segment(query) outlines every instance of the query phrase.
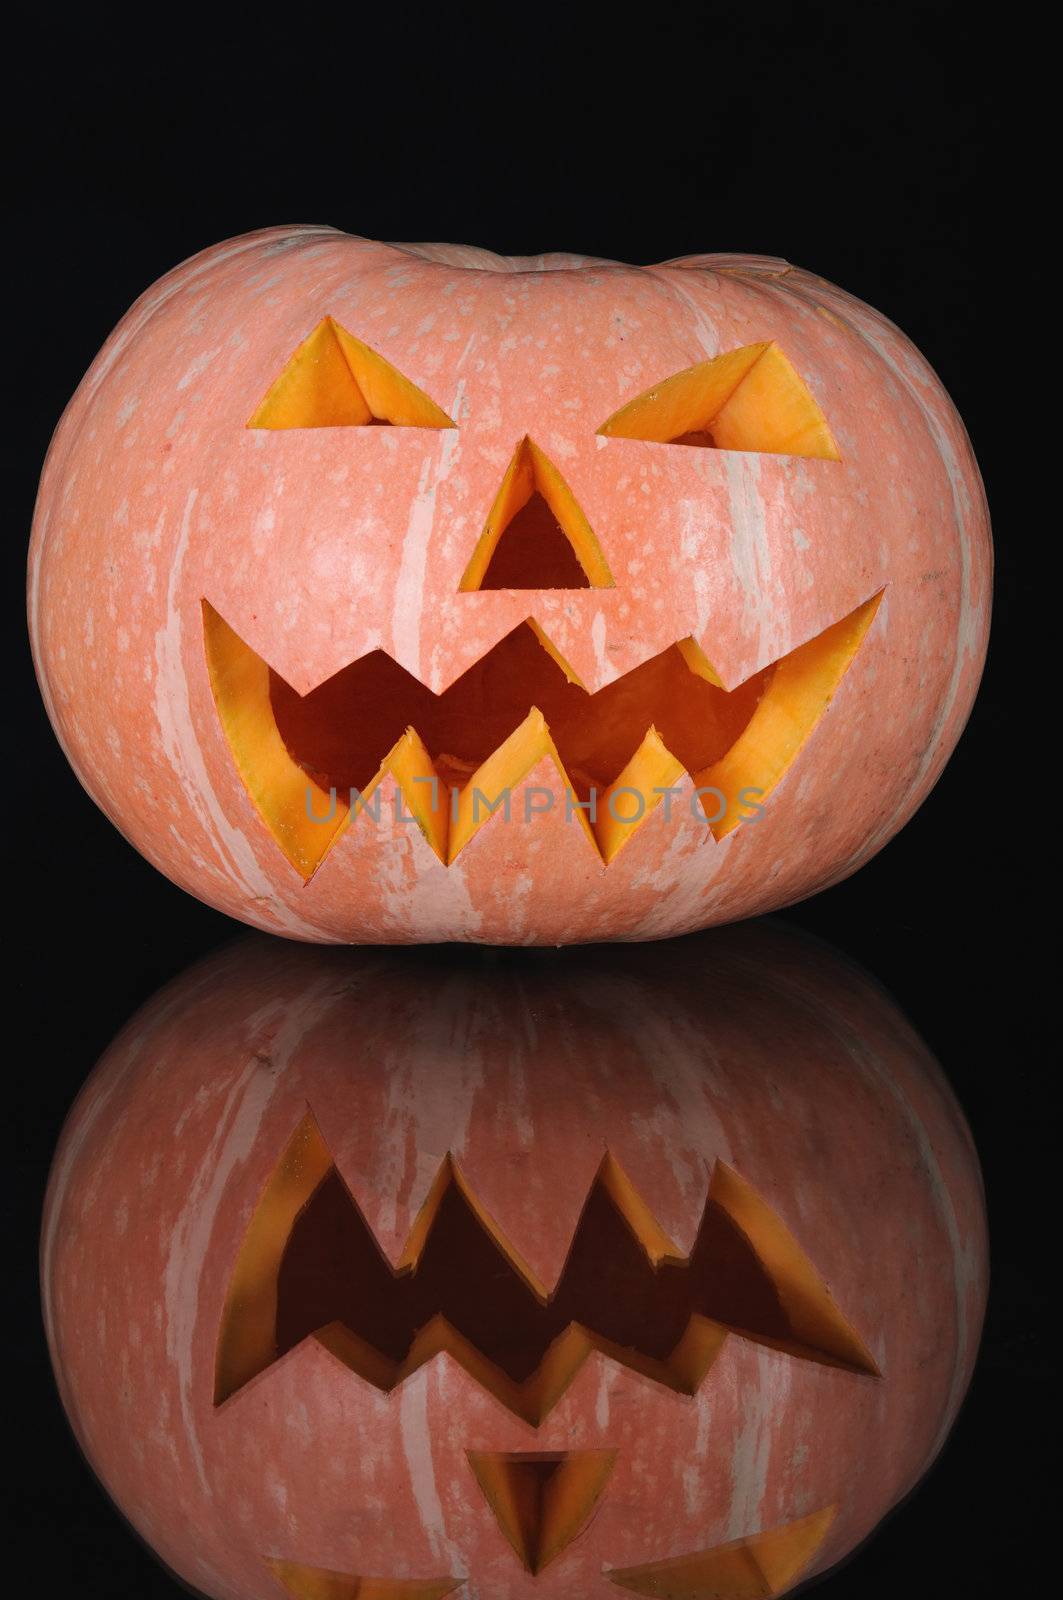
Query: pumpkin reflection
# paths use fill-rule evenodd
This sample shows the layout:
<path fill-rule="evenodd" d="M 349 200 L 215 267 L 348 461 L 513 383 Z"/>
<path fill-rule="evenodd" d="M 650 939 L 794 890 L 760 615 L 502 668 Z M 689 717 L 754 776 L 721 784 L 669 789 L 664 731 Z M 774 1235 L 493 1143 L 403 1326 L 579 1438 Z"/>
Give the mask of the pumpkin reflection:
<path fill-rule="evenodd" d="M 781 1594 L 844 1557 L 918 1480 L 946 1437 L 974 1361 L 985 1290 L 985 1238 L 979 1170 L 962 1117 L 939 1069 L 891 1001 L 843 958 L 780 927 L 754 925 L 641 949 L 530 952 L 323 950 L 250 939 L 195 967 L 149 1003 L 108 1050 L 70 1114 L 50 1180 L 43 1239 L 45 1312 L 60 1391 L 82 1446 L 113 1498 L 167 1564 L 208 1595 L 336 1600 L 469 1596 L 603 1599 L 616 1591 L 734 1599 Z"/>

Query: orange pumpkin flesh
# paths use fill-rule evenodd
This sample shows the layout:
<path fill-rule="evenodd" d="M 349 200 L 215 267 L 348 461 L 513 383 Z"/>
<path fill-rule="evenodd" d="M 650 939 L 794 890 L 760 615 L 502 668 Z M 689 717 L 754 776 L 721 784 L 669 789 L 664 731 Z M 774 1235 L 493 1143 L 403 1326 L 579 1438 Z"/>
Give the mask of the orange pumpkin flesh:
<path fill-rule="evenodd" d="M 840 1561 L 915 1484 L 944 1441 L 971 1374 L 985 1294 L 985 1234 L 978 1169 L 962 1119 L 936 1066 L 883 994 L 839 958 L 776 929 L 758 928 L 637 950 L 488 960 L 313 951 L 265 940 L 222 952 L 159 995 L 111 1047 L 70 1114 L 48 1188 L 42 1248 L 45 1319 L 62 1396 L 87 1457 L 134 1525 L 181 1577 L 209 1595 L 251 1600 L 427 1600 L 462 1591 L 503 1600 L 603 1600 L 619 1591 L 696 1600 L 764 1600 Z M 83 1315 L 88 1285 L 102 1315 Z"/>
<path fill-rule="evenodd" d="M 327 316 L 299 348 L 247 424 L 254 428 L 290 428 L 352 426 L 379 423 L 410 427 L 449 428 L 456 426 L 445 413 L 383 358 Z"/>

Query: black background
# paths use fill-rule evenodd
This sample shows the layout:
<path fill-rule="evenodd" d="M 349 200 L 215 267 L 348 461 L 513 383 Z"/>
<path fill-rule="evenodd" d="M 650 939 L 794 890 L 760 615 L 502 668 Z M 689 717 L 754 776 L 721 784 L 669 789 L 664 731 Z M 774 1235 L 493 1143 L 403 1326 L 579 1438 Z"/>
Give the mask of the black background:
<path fill-rule="evenodd" d="M 387 9 L 350 17 L 144 16 L 143 39 L 85 17 L 30 35 L 10 67 L 15 199 L 9 203 L 8 386 L 14 412 L 2 439 L 14 502 L 7 542 L 10 576 L 8 910 L 15 983 L 8 1014 L 15 1179 L 9 1213 L 8 1379 L 19 1411 L 8 1446 L 20 1466 L 9 1506 L 30 1570 L 77 1596 L 164 1596 L 178 1591 L 120 1523 L 78 1456 L 53 1393 L 36 1305 L 35 1244 L 47 1164 L 67 1107 L 97 1055 L 133 1008 L 194 957 L 233 935 L 233 925 L 176 890 L 139 859 L 83 795 L 54 741 L 36 693 L 21 614 L 24 550 L 40 463 L 61 409 L 118 316 L 161 272 L 216 240 L 275 222 L 326 222 L 380 239 L 459 240 L 514 254 L 562 248 L 642 263 L 707 249 L 775 253 L 840 283 L 902 325 L 939 372 L 966 420 L 987 481 L 999 552 L 995 629 L 984 686 L 967 732 L 937 788 L 904 833 L 855 878 L 787 914 L 855 956 L 891 989 L 945 1065 L 966 1109 L 984 1160 L 994 1241 L 994 1287 L 980 1371 L 951 1443 L 924 1488 L 847 1567 L 822 1585 L 824 1600 L 1028 1589 L 1035 1549 L 1051 1525 L 1049 1389 L 1058 1368 L 1047 1304 L 1058 1253 L 1039 1220 L 1051 1201 L 1056 1128 L 1046 1106 L 1052 1063 L 1037 1003 L 1052 982 L 1035 908 L 1050 896 L 1041 857 L 1055 817 L 1032 762 L 1042 757 L 1030 730 L 1046 673 L 1032 655 L 1037 631 L 1052 632 L 1044 552 L 1056 542 L 1037 478 L 1051 473 L 1058 404 L 1038 418 L 1015 398 L 1052 341 L 1038 186 L 1037 42 L 1018 26 L 1026 58 L 1010 57 L 1001 34 L 977 31 L 972 7 L 875 8 L 844 16 L 819 5 L 757 9 L 655 5 L 635 11 Z"/>

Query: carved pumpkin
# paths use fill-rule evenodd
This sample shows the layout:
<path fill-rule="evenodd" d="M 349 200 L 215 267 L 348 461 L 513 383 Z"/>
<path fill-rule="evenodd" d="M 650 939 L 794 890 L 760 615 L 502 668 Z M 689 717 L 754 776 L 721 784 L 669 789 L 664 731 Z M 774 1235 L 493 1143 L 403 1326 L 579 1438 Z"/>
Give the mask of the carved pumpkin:
<path fill-rule="evenodd" d="M 256 940 L 211 959 L 162 992 L 111 1046 L 72 1111 L 54 1163 L 43 1228 L 46 1323 L 62 1397 L 87 1457 L 134 1526 L 183 1580 L 226 1600 L 430 1600 L 453 1591 L 478 1600 L 603 1600 L 620 1592 L 698 1600 L 777 1596 L 844 1557 L 915 1484 L 943 1443 L 965 1390 L 977 1348 L 987 1274 L 980 1176 L 968 1132 L 939 1070 L 883 993 L 837 957 L 776 930 L 753 929 L 635 952 L 427 960 L 416 954 L 325 952 Z"/>
<path fill-rule="evenodd" d="M 403 942 L 452 938 L 512 943 L 659 937 L 781 906 L 852 872 L 898 830 L 932 787 L 967 718 L 984 658 L 990 590 L 988 521 L 980 479 L 962 424 L 927 363 L 883 317 L 820 279 L 770 259 L 718 255 L 642 269 L 566 255 L 507 260 L 473 248 L 384 246 L 319 227 L 258 232 L 204 252 L 149 289 L 107 342 L 60 423 L 43 476 L 30 563 L 30 632 L 47 709 L 82 783 L 126 836 L 167 875 L 211 904 L 265 929 L 312 941 Z"/>

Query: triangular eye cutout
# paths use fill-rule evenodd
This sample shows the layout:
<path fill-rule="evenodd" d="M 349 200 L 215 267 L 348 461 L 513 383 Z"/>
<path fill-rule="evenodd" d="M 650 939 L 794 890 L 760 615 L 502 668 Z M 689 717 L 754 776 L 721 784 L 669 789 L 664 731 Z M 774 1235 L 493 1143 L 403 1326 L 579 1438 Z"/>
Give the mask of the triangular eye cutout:
<path fill-rule="evenodd" d="M 679 372 L 627 403 L 598 429 L 602 435 L 655 442 L 804 457 L 840 460 L 840 454 L 822 411 L 808 387 L 778 345 L 773 341 L 745 346 Z"/>
<path fill-rule="evenodd" d="M 518 445 L 490 511 L 487 522 L 460 584 L 459 591 L 609 587 L 614 583 L 603 552 L 584 513 L 554 463 L 526 436 Z"/>
<path fill-rule="evenodd" d="M 811 1562 L 833 1522 L 838 1507 L 831 1506 L 802 1519 L 715 1548 L 638 1567 L 609 1570 L 606 1575 L 620 1588 L 639 1595 L 661 1597 L 671 1600 L 769 1600 L 787 1590 Z"/>
<path fill-rule="evenodd" d="M 248 428 L 271 429 L 359 426 L 376 424 L 439 429 L 457 426 L 441 408 L 380 355 L 326 316 L 290 359 L 247 424 Z"/>
<path fill-rule="evenodd" d="M 469 1451 L 469 1462 L 504 1535 L 527 1570 L 535 1577 L 582 1532 L 600 1499 L 616 1459 L 616 1450 L 594 1450 L 554 1453 L 507 1454 Z"/>
<path fill-rule="evenodd" d="M 265 1562 L 278 1581 L 298 1600 L 442 1600 L 463 1585 L 460 1578 L 450 1577 L 422 1580 L 410 1580 L 361 1577 L 271 1558 Z"/>

